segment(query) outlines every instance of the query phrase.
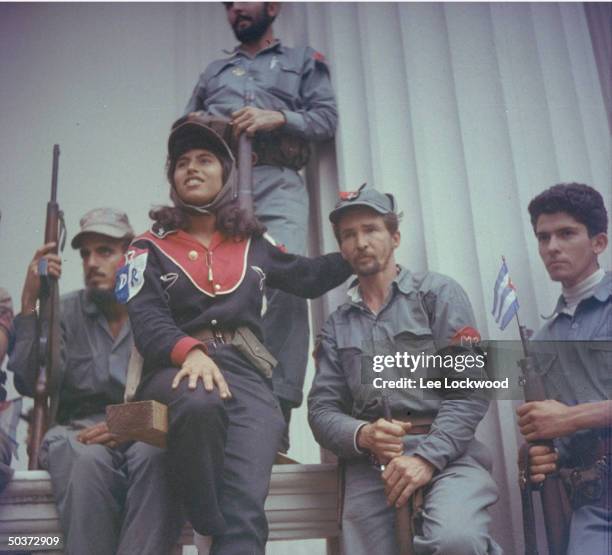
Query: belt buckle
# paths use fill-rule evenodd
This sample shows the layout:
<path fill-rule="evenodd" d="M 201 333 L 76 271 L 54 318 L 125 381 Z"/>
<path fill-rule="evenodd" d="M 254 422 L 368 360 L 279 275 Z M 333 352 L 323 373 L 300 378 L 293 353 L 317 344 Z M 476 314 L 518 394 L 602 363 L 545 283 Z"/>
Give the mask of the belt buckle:
<path fill-rule="evenodd" d="M 218 346 L 216 339 L 213 337 L 214 338 L 207 339 L 203 342 L 205 346 L 206 352 L 209 353 L 213 351 L 215 351 Z"/>

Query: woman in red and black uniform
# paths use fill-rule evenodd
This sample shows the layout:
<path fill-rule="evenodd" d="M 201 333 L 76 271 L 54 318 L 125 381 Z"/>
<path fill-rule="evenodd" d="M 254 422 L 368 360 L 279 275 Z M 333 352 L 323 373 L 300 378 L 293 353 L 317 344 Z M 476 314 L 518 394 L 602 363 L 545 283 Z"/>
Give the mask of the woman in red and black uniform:
<path fill-rule="evenodd" d="M 338 253 L 310 259 L 285 253 L 263 234 L 265 228 L 256 220 L 245 219 L 236 204 L 236 171 L 232 153 L 220 137 L 195 116 L 185 117 L 174 123 L 168 142 L 168 174 L 174 206 L 160 208 L 149 213 L 155 222 L 151 231 L 136 238 L 126 255 L 126 262 L 117 277 L 117 296 L 127 302 L 136 344 L 144 359 L 143 379 L 136 394 L 137 400 L 154 399 L 169 406 L 168 450 L 173 474 L 186 507 L 188 517 L 197 533 L 214 536 L 212 554 L 263 554 L 268 533 L 263 503 L 268 493 L 271 469 L 285 424 L 271 388 L 270 369 L 262 342 L 261 315 L 264 285 L 305 297 L 317 297 L 343 282 L 352 272 Z"/>

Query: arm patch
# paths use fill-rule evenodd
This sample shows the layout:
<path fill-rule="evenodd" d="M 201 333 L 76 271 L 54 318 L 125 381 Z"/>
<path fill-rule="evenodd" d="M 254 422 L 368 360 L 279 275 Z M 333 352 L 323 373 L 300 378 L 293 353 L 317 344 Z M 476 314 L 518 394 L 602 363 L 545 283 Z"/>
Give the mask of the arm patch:
<path fill-rule="evenodd" d="M 144 284 L 144 273 L 146 268 L 148 256 L 148 249 L 142 249 L 135 247 L 130 247 L 124 256 L 124 262 L 121 268 L 117 271 L 115 285 L 115 295 L 118 302 L 125 304 L 139 292 Z"/>
<path fill-rule="evenodd" d="M 314 51 L 312 55 L 312 57 L 315 61 L 325 63 L 326 65 L 327 61 L 325 57 L 322 53 L 318 51 Z"/>

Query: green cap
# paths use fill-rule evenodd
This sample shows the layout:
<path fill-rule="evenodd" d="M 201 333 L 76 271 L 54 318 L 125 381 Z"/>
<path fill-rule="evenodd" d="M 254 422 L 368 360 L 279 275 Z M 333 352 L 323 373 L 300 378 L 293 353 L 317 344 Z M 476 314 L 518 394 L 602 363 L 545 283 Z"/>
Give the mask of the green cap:
<path fill-rule="evenodd" d="M 371 208 L 382 215 L 390 213 L 395 213 L 395 200 L 392 194 L 380 192 L 372 188 L 368 188 L 365 182 L 357 191 L 341 191 L 339 201 L 329 215 L 329 220 L 336 225 L 343 210 L 357 206 L 363 206 Z"/>
<path fill-rule="evenodd" d="M 74 249 L 80 248 L 80 242 L 84 234 L 94 233 L 110 237 L 116 239 L 133 239 L 134 233 L 127 216 L 124 212 L 111 208 L 96 208 L 86 213 L 80 220 L 80 230 L 72 240 L 71 244 Z"/>

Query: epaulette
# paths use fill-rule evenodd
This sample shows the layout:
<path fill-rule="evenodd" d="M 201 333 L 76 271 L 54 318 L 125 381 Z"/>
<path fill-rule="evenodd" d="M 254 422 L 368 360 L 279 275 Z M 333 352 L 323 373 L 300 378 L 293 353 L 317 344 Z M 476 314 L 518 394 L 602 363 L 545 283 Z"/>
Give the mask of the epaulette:
<path fill-rule="evenodd" d="M 286 246 L 283 244 L 276 241 L 270 234 L 266 232 L 266 233 L 263 234 L 263 238 L 265 239 L 271 244 L 280 250 L 285 253 L 288 252 Z"/>
<path fill-rule="evenodd" d="M 175 229 L 166 229 L 161 226 L 155 226 L 155 225 L 150 228 L 150 230 L 139 235 L 132 240 L 135 241 L 143 239 L 147 239 L 150 233 L 156 237 L 156 238 L 163 239 L 169 235 L 178 231 Z"/>
<path fill-rule="evenodd" d="M 322 64 L 325 68 L 329 69 L 329 63 L 327 59 L 324 54 L 310 47 L 306 47 L 305 57 L 313 60 L 317 63 Z"/>

